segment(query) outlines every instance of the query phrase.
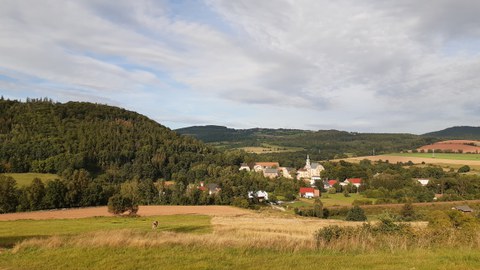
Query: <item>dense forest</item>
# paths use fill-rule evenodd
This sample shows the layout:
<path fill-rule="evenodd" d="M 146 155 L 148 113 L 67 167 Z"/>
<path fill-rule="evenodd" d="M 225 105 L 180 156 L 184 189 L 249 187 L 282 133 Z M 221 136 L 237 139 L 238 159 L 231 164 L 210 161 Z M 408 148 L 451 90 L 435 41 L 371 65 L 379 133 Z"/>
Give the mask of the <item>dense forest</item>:
<path fill-rule="evenodd" d="M 440 131 L 432 132 L 424 134 L 424 136 L 429 136 L 441 138 L 446 139 L 461 139 L 476 140 L 480 140 L 480 127 L 462 126 L 455 126 L 457 127 L 453 127 L 445 129 Z"/>
<path fill-rule="evenodd" d="M 230 149 L 251 146 L 260 146 L 264 144 L 274 145 L 278 147 L 292 147 L 304 149 L 300 152 L 304 157 L 308 152 L 315 160 L 325 160 L 346 157 L 346 155 L 359 156 L 371 155 L 373 153 L 380 154 L 396 152 L 407 150 L 415 149 L 421 146 L 438 141 L 438 139 L 428 136 L 422 136 L 410 134 L 366 133 L 349 132 L 334 130 L 325 130 L 313 131 L 289 129 L 262 129 L 258 128 L 252 129 L 239 130 L 216 126 L 197 126 L 175 130 L 181 134 L 192 136 L 215 145 L 220 145 L 224 148 Z M 279 157 L 285 156 L 285 154 L 280 154 Z"/>
<path fill-rule="evenodd" d="M 25 187 L 18 187 L 13 179 L 5 176 L 0 177 L 0 196 L 11 203 L 4 204 L 0 200 L 0 212 L 22 211 L 66 207 L 77 207 L 95 205 L 106 205 L 112 196 L 120 194 L 138 204 L 235 204 L 248 205 L 247 196 L 248 191 L 266 189 L 270 191 L 277 190 L 279 194 L 292 194 L 302 183 L 282 180 L 274 183 L 267 180 L 260 174 L 247 174 L 237 171 L 241 162 L 256 159 L 252 156 L 241 151 L 222 152 L 192 137 L 180 135 L 144 116 L 119 108 L 105 105 L 79 102 L 58 103 L 47 99 L 29 99 L 25 102 L 6 100 L 2 98 L 0 102 L 0 173 L 23 172 L 54 173 L 59 175 L 59 179 L 45 183 L 37 179 L 30 185 Z M 198 189 L 200 181 L 218 185 L 221 191 L 214 194 Z"/>

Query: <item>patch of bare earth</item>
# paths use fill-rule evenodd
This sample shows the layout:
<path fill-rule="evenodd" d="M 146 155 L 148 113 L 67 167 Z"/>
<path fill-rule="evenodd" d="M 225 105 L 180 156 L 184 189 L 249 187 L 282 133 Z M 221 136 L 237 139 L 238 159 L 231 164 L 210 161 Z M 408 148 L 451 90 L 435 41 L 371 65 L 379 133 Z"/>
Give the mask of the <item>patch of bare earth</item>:
<path fill-rule="evenodd" d="M 250 211 L 229 206 L 140 206 L 139 208 L 138 215 L 143 216 L 175 215 L 178 214 L 195 214 L 215 216 L 232 216 L 248 214 Z M 92 217 L 101 216 L 114 216 L 108 212 L 107 207 L 88 207 L 88 208 L 53 210 L 16 213 L 0 214 L 0 221 L 27 219 L 37 220 L 50 219 L 71 219 Z"/>

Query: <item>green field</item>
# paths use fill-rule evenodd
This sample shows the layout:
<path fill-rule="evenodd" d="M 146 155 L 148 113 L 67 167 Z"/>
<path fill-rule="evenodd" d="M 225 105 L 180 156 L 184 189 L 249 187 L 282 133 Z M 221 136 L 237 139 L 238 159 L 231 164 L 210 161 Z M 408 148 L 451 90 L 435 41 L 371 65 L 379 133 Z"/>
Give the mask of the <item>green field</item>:
<path fill-rule="evenodd" d="M 460 160 L 480 160 L 480 154 L 471 154 L 449 153 L 435 153 L 433 156 L 433 153 L 393 153 L 387 155 L 392 156 L 397 156 L 410 157 L 427 158 L 431 158 L 433 157 L 437 159 L 441 159 Z"/>
<path fill-rule="evenodd" d="M 329 194 L 323 193 L 320 198 L 321 202 L 322 202 L 324 207 L 339 206 L 352 206 L 353 201 L 357 199 L 367 199 L 363 195 L 356 193 L 351 193 L 349 197 L 345 197 L 343 193 Z M 301 207 L 305 207 L 312 206 L 315 200 L 316 199 L 309 199 L 301 198 L 301 199 L 291 204 L 287 204 L 290 208 Z M 375 204 L 375 199 L 368 198 L 374 202 Z"/>
<path fill-rule="evenodd" d="M 34 237 L 43 237 L 55 235 L 71 235 L 88 232 L 109 230 L 130 229 L 142 232 L 146 232 L 151 230 L 151 222 L 158 220 L 160 224 L 157 230 L 162 231 L 202 233 L 211 232 L 210 220 L 210 216 L 194 215 L 174 215 L 172 216 L 144 217 L 133 218 L 129 217 L 102 217 L 75 219 L 26 220 L 8 221 L 0 221 L 0 247 L 7 247 L 11 246 L 18 241 Z"/>
<path fill-rule="evenodd" d="M 30 185 L 34 178 L 39 178 L 44 184 L 49 181 L 55 179 L 60 178 L 58 175 L 54 174 L 33 173 L 32 173 L 6 173 L 3 175 L 9 176 L 15 179 L 17 183 L 18 186 L 25 186 Z"/>
<path fill-rule="evenodd" d="M 175 215 L 171 216 L 127 218 L 123 217 L 104 217 L 80 219 L 50 220 L 37 221 L 33 220 L 5 221 L 0 223 L 0 241 L 4 244 L 0 248 L 0 269 L 185 269 L 257 269 L 261 268 L 272 269 L 480 269 L 480 254 L 477 249 L 465 247 L 453 248 L 422 248 L 407 250 L 395 247 L 390 250 L 358 251 L 353 250 L 339 251 L 324 249 L 314 249 L 282 250 L 278 243 L 268 248 L 261 248 L 253 244 L 268 238 L 250 239 L 252 245 L 238 246 L 229 241 L 231 232 L 225 231 L 223 236 L 226 242 L 215 242 L 216 237 L 220 237 L 211 226 L 211 217 L 194 215 Z M 151 231 L 150 224 L 152 220 L 158 220 L 161 224 L 156 231 Z M 260 217 L 255 221 L 255 228 L 266 226 Z M 24 241 L 12 248 L 12 244 Z"/>
<path fill-rule="evenodd" d="M 168 246 L 141 248 L 121 247 L 114 248 L 108 247 L 83 248 L 71 247 L 65 247 L 53 249 L 44 248 L 32 249 L 13 255 L 7 252 L 0 255 L 0 266 L 9 269 L 112 269 L 393 269 L 397 270 L 408 269 L 478 269 L 480 265 L 480 253 L 476 250 L 464 249 L 446 250 L 417 250 L 409 252 L 385 252 L 365 253 L 314 251 L 280 252 L 266 249 L 232 248 L 190 247 L 179 245 L 166 245 Z"/>

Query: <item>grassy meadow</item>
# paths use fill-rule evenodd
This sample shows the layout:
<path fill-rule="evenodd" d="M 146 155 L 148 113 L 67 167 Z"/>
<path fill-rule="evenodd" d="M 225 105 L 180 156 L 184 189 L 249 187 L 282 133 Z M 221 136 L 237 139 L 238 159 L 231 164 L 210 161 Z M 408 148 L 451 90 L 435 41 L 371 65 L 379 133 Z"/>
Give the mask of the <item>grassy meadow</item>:
<path fill-rule="evenodd" d="M 396 156 L 420 158 L 434 158 L 438 159 L 459 160 L 470 160 L 474 161 L 476 160 L 480 160 L 480 154 L 473 154 L 451 153 L 435 153 L 433 156 L 433 153 L 393 153 L 387 155 L 392 156 Z"/>
<path fill-rule="evenodd" d="M 58 175 L 54 174 L 34 173 L 4 173 L 4 175 L 9 176 L 15 179 L 17 183 L 18 186 L 26 186 L 30 185 L 34 178 L 39 178 L 43 183 L 47 183 L 48 181 L 60 178 Z"/>
<path fill-rule="evenodd" d="M 401 244 L 406 240 L 401 237 L 385 242 L 387 246 L 378 246 L 371 238 L 340 240 L 338 245 L 330 248 L 319 248 L 315 241 L 314 234 L 320 228 L 332 225 L 344 226 L 358 226 L 362 223 L 282 216 L 253 213 L 241 216 L 216 216 L 182 215 L 128 218 L 120 217 L 102 217 L 81 219 L 9 221 L 0 222 L 0 239 L 4 244 L 0 251 L 0 269 L 200 269 L 256 269 L 260 268 L 277 269 L 473 269 L 480 269 L 480 254 L 477 247 L 480 242 L 480 236 L 475 236 L 473 244 L 454 248 L 450 246 L 426 248 L 409 248 Z M 150 229 L 151 220 L 158 220 L 161 224 L 156 231 Z"/>
<path fill-rule="evenodd" d="M 341 250 L 316 247 L 313 235 L 317 229 L 328 225 L 355 226 L 360 224 L 339 221 L 298 218 L 281 218 L 274 216 L 257 215 L 232 217 L 182 216 L 175 216 L 128 218 L 94 218 L 74 220 L 56 220 L 34 221 L 22 221 L 0 222 L 2 237 L 8 229 L 11 236 L 25 236 L 44 235 L 19 241 L 14 247 L 0 250 L 0 269 L 172 269 L 256 269 L 260 268 L 277 269 L 475 269 L 480 268 L 480 253 L 473 247 L 456 248 L 406 249 L 401 247 L 390 249 L 351 249 Z M 150 220 L 160 220 L 159 230 L 153 231 L 149 228 Z M 351 245 L 347 242 L 343 245 Z"/>
<path fill-rule="evenodd" d="M 346 206 L 351 207 L 354 200 L 361 199 L 367 199 L 362 195 L 358 193 L 349 193 L 350 197 L 345 197 L 343 193 L 329 194 L 323 193 L 319 199 L 320 199 L 324 207 L 341 206 Z M 292 203 L 286 204 L 290 208 L 301 207 L 305 207 L 312 206 L 315 200 L 316 199 L 310 199 L 302 198 Z M 376 199 L 368 198 L 370 200 L 374 203 Z"/>

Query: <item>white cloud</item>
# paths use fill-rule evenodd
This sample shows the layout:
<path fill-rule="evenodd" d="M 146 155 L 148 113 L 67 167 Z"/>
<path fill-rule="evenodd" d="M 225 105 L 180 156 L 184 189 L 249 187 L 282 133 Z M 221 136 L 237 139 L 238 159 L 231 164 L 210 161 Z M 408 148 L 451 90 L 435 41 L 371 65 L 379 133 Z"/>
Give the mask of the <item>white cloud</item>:
<path fill-rule="evenodd" d="M 478 47 L 480 43 L 480 4 L 473 0 L 403 1 L 359 1 L 351 0 L 329 1 L 307 0 L 294 1 L 210 0 L 203 6 L 197 2 L 179 7 L 176 1 L 108 1 L 102 0 L 80 1 L 21 1 L 5 0 L 0 11 L 0 75 L 11 77 L 13 81 L 0 80 L 0 86 L 10 91 L 25 91 L 30 87 L 35 95 L 94 100 L 107 100 L 141 112 L 157 119 L 193 125 L 194 119 L 212 120 L 214 124 L 249 123 L 260 126 L 305 128 L 330 126 L 345 130 L 423 132 L 458 124 L 474 124 L 480 109 L 473 100 L 480 100 L 479 84 L 480 58 Z M 260 114 L 270 114 L 268 121 L 250 119 Z M 194 15 L 193 5 L 205 15 Z"/>

